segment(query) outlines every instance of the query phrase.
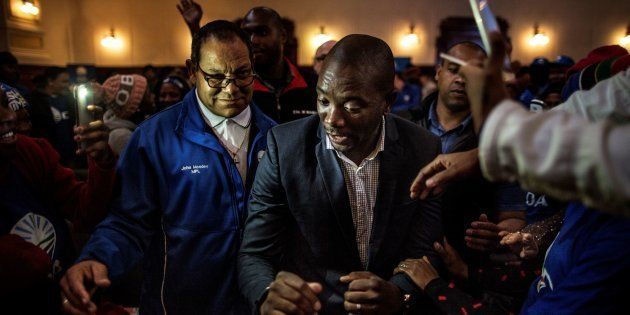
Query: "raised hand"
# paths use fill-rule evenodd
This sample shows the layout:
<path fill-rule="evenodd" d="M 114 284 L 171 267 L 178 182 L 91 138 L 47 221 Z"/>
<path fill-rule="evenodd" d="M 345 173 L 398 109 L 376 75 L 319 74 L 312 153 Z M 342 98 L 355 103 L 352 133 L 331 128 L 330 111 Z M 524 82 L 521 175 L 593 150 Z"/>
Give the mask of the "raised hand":
<path fill-rule="evenodd" d="M 464 179 L 471 175 L 475 174 L 479 172 L 479 168 L 478 149 L 474 149 L 469 151 L 446 154 L 442 154 L 437 157 L 431 162 L 423 168 L 420 171 L 410 187 L 410 197 L 424 199 L 433 194 L 438 194 L 443 191 L 445 185 L 455 181 Z"/>
<path fill-rule="evenodd" d="M 94 314 L 97 309 L 96 304 L 91 301 L 91 297 L 97 287 L 105 288 L 109 287 L 111 283 L 108 277 L 108 268 L 103 264 L 94 260 L 86 260 L 76 264 L 69 269 L 61 280 L 60 284 L 62 291 L 62 310 L 68 314 Z"/>
<path fill-rule="evenodd" d="M 427 285 L 433 280 L 439 278 L 439 276 L 436 270 L 431 264 L 426 256 L 421 259 L 407 259 L 400 263 L 394 270 L 394 274 L 403 272 L 408 275 L 417 286 L 424 290 Z"/>
<path fill-rule="evenodd" d="M 508 246 L 510 250 L 522 260 L 527 260 L 535 258 L 538 254 L 539 250 L 538 245 L 535 240 L 532 234 L 519 232 L 510 233 L 506 231 L 503 231 L 498 234 L 502 237 L 500 243 L 501 245 Z M 507 264 L 514 265 L 519 265 L 521 261 L 515 261 L 511 262 L 507 262 Z"/>
<path fill-rule="evenodd" d="M 191 32 L 193 35 L 198 31 L 200 27 L 200 23 L 203 13 L 201 6 L 197 3 L 192 0 L 180 0 L 180 3 L 176 5 L 178 10 L 184 19 Z"/>
<path fill-rule="evenodd" d="M 471 106 L 471 112 L 473 119 L 475 130 L 478 133 L 489 114 L 502 100 L 510 98 L 504 82 L 502 70 L 507 46 L 501 34 L 497 32 L 492 32 L 489 37 L 492 50 L 484 68 L 480 68 L 474 65 L 468 64 L 459 68 L 459 74 L 466 79 L 466 90 Z"/>
<path fill-rule="evenodd" d="M 89 154 L 97 163 L 106 162 L 111 158 L 113 153 L 108 144 L 109 134 L 109 130 L 100 119 L 87 125 L 75 126 L 73 131 L 75 132 L 74 141 L 80 144 L 85 143 L 85 149 L 81 145 L 76 154 Z"/>
<path fill-rule="evenodd" d="M 486 214 L 481 214 L 478 221 L 471 222 L 471 228 L 466 230 L 465 242 L 468 247 L 476 250 L 485 251 L 493 251 L 499 244 L 500 239 L 499 232 L 503 231 L 498 225 L 489 221 Z"/>

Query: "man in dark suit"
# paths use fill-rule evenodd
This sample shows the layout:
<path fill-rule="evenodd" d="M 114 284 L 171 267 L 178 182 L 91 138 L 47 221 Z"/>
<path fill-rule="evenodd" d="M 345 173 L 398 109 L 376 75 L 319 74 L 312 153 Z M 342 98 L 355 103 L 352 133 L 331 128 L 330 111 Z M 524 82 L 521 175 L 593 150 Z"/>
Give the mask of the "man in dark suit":
<path fill-rule="evenodd" d="M 268 149 L 259 166 L 253 188 L 238 266 L 240 288 L 255 310 L 263 314 L 286 314 L 397 313 L 420 295 L 419 289 L 403 274 L 392 276 L 393 269 L 405 258 L 426 256 L 438 264 L 437 254 L 432 250 L 432 243 L 442 239 L 439 201 L 435 199 L 416 201 L 410 199 L 408 188 L 418 170 L 440 153 L 440 140 L 428 132 L 388 112 L 396 96 L 393 88 L 394 68 L 392 52 L 384 41 L 367 35 L 349 35 L 336 44 L 325 61 L 318 83 L 318 115 L 305 118 L 273 128 L 268 135 Z"/>

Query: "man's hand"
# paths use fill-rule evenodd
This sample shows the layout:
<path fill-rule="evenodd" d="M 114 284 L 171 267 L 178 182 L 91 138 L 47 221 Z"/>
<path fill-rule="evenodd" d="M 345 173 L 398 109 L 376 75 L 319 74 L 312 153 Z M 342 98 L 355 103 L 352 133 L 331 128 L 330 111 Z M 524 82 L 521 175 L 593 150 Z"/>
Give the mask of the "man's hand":
<path fill-rule="evenodd" d="M 439 276 L 436 270 L 431 264 L 426 256 L 421 259 L 407 259 L 400 263 L 394 270 L 394 274 L 403 272 L 407 274 L 417 286 L 424 290 L 427 285 L 433 280 L 439 278 Z"/>
<path fill-rule="evenodd" d="M 321 304 L 316 295 L 322 292 L 322 288 L 321 284 L 313 282 L 308 283 L 295 274 L 281 271 L 277 275 L 275 280 L 271 283 L 267 297 L 261 306 L 260 311 L 260 315 L 275 314 L 313 314 L 317 312 L 321 309 Z"/>
<path fill-rule="evenodd" d="M 442 154 L 437 157 L 431 162 L 423 168 L 420 171 L 410 187 L 410 197 L 413 199 L 417 198 L 424 199 L 433 194 L 437 194 L 444 190 L 444 186 L 454 181 L 461 180 L 479 172 L 478 148 L 469 151 L 446 154 Z"/>
<path fill-rule="evenodd" d="M 348 289 L 344 295 L 344 306 L 345 310 L 352 313 L 371 314 L 393 314 L 402 308 L 402 296 L 399 289 L 396 285 L 384 280 L 370 272 L 364 271 L 353 272 L 340 278 L 340 282 L 348 284 Z"/>
<path fill-rule="evenodd" d="M 74 127 L 74 132 L 75 134 L 74 139 L 79 145 L 79 149 L 75 152 L 78 154 L 88 154 L 98 163 L 105 162 L 112 158 L 112 152 L 108 144 L 109 134 L 109 130 L 101 120 L 96 120 L 87 125 L 77 126 Z M 85 145 L 85 149 L 80 145 L 84 143 Z"/>
<path fill-rule="evenodd" d="M 511 252 L 518 256 L 521 260 L 526 260 L 535 258 L 538 254 L 539 250 L 538 246 L 532 235 L 528 233 L 524 233 L 518 232 L 510 233 L 506 231 L 503 231 L 498 234 L 501 238 L 500 244 L 504 246 L 508 246 Z M 516 260 L 506 262 L 506 264 L 511 265 L 520 265 L 521 261 Z"/>
<path fill-rule="evenodd" d="M 468 279 L 468 266 L 463 260 L 457 251 L 447 242 L 446 238 L 444 238 L 444 245 L 442 245 L 438 242 L 434 242 L 434 248 L 440 256 L 444 262 L 450 274 L 457 278 L 465 280 Z"/>
<path fill-rule="evenodd" d="M 488 220 L 487 215 L 481 214 L 478 221 L 471 222 L 471 228 L 466 230 L 465 242 L 468 247 L 476 250 L 485 251 L 493 251 L 499 244 L 501 228 Z"/>
<path fill-rule="evenodd" d="M 466 84 L 465 88 L 470 102 L 475 131 L 479 133 L 481 127 L 491 111 L 503 100 L 510 98 L 504 82 L 502 70 L 506 51 L 506 45 L 501 34 L 497 32 L 494 32 L 489 35 L 492 51 L 483 69 L 473 65 L 466 65 L 459 68 L 459 74 L 466 79 Z"/>
<path fill-rule="evenodd" d="M 201 6 L 197 3 L 191 0 L 180 0 L 180 4 L 176 5 L 178 10 L 184 19 L 193 36 L 200 28 L 200 23 L 203 13 Z"/>
<path fill-rule="evenodd" d="M 111 283 L 108 277 L 108 271 L 106 265 L 94 260 L 85 260 L 71 267 L 60 281 L 60 285 L 62 290 L 62 296 L 63 300 L 62 305 L 63 310 L 68 314 L 94 314 L 98 308 L 90 299 L 95 289 L 99 287 L 104 288 L 109 287 Z M 86 287 L 90 288 L 88 293 Z"/>

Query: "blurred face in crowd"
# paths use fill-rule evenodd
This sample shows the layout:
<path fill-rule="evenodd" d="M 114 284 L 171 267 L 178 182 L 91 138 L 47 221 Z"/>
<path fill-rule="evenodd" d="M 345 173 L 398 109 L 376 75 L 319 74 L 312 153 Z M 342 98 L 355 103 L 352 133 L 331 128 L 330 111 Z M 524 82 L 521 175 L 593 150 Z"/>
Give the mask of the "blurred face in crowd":
<path fill-rule="evenodd" d="M 161 108 L 165 108 L 170 106 L 182 100 L 184 96 L 179 88 L 175 85 L 167 82 L 162 84 L 159 92 L 159 96 L 158 100 Z"/>
<path fill-rule="evenodd" d="M 283 46 L 287 39 L 286 34 L 282 26 L 274 18 L 271 14 L 263 10 L 251 10 L 245 17 L 240 27 L 250 36 L 252 45 L 255 65 L 264 67 L 273 65 L 277 63 L 282 59 L 283 53 Z"/>
<path fill-rule="evenodd" d="M 395 76 L 394 81 L 394 87 L 397 92 L 398 92 L 402 91 L 405 85 L 405 83 L 403 79 L 401 78 L 400 74 L 397 73 Z"/>
<path fill-rule="evenodd" d="M 323 67 L 317 86 L 318 99 L 317 104 L 318 115 L 334 148 L 354 160 L 353 155 L 362 159 L 373 150 L 379 133 L 383 115 L 389 110 L 392 90 L 386 91 L 375 88 L 375 82 L 365 75 L 366 72 L 354 67 L 341 65 L 330 59 Z"/>
<path fill-rule="evenodd" d="M 319 74 L 320 76 L 321 68 L 326 57 L 329 52 L 336 43 L 336 41 L 332 40 L 324 43 L 316 49 L 313 65 L 313 67 L 318 76 Z"/>
<path fill-rule="evenodd" d="M 216 40 L 210 37 L 200 46 L 199 63 L 194 69 L 190 69 L 195 72 L 197 92 L 203 104 L 216 115 L 227 117 L 233 117 L 239 114 L 247 107 L 251 100 L 253 92 L 253 70 L 247 46 L 237 36 L 228 42 Z M 225 84 L 226 78 L 230 79 L 228 85 L 224 87 L 218 86 Z"/>
<path fill-rule="evenodd" d="M 550 93 L 545 97 L 544 101 L 546 109 L 550 109 L 557 106 L 562 103 L 561 95 L 562 94 L 558 93 L 553 92 L 555 93 Z"/>
<path fill-rule="evenodd" d="M 15 153 L 15 147 L 17 140 L 15 129 L 17 122 L 17 116 L 13 110 L 8 107 L 7 100 L 4 92 L 0 90 L 0 166 L 1 166 L 9 162 Z"/>
<path fill-rule="evenodd" d="M 438 68 L 436 74 L 436 79 L 439 91 L 438 102 L 443 104 L 450 112 L 459 112 L 469 110 L 469 103 L 465 88 L 465 81 L 458 73 L 459 67 L 460 66 L 447 60 L 443 60 L 442 64 Z M 486 58 L 483 51 L 476 47 L 460 44 L 452 47 L 447 53 L 448 54 L 465 61 L 471 64 L 481 66 Z"/>
<path fill-rule="evenodd" d="M 4 82 L 7 84 L 11 86 L 15 86 L 15 84 L 19 81 L 20 75 L 19 71 L 18 64 L 14 63 L 6 63 L 8 64 L 4 64 L 0 65 L 0 81 Z"/>
<path fill-rule="evenodd" d="M 70 85 L 69 74 L 65 72 L 59 74 L 56 78 L 51 80 L 49 78 L 48 82 L 50 89 L 50 90 L 53 94 L 58 95 L 63 94 L 67 92 Z"/>

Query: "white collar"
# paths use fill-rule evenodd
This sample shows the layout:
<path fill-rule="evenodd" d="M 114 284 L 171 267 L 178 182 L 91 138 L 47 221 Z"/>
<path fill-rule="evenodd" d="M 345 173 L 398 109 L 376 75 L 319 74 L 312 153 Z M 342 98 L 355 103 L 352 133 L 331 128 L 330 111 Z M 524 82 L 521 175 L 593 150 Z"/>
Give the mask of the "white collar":
<path fill-rule="evenodd" d="M 228 118 L 221 116 L 215 114 L 206 107 L 200 99 L 197 93 L 197 91 L 195 88 L 195 94 L 201 111 L 205 121 L 212 127 L 214 128 L 224 122 Z M 249 104 L 243 111 L 234 117 L 230 118 L 233 122 L 246 129 L 249 126 L 251 117 L 251 110 Z"/>

